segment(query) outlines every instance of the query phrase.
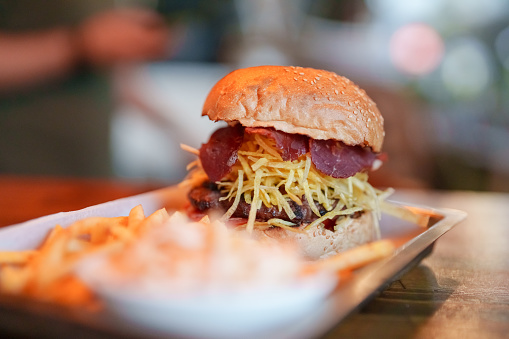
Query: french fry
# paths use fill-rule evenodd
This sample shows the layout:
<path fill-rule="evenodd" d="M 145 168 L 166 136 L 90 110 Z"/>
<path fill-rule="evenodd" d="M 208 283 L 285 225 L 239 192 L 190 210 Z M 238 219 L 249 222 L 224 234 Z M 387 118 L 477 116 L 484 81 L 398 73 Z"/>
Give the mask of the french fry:
<path fill-rule="evenodd" d="M 25 263 L 34 256 L 37 252 L 37 251 L 32 250 L 29 250 L 25 251 L 4 251 L 0 252 L 0 264 L 20 264 Z"/>
<path fill-rule="evenodd" d="M 18 294 L 22 293 L 38 299 L 70 305 L 78 305 L 89 306 L 95 303 L 92 293 L 72 274 L 75 263 L 84 256 L 97 251 L 107 251 L 117 249 L 134 240 L 146 230 L 163 223 L 170 218 L 165 209 L 160 209 L 146 218 L 142 206 L 138 205 L 130 210 L 129 216 L 115 217 L 92 217 L 80 220 L 65 228 L 57 225 L 53 228 L 37 250 L 23 251 L 0 251 L 0 290 L 9 293 Z"/>
<path fill-rule="evenodd" d="M 71 238 L 70 240 L 69 238 L 66 248 L 66 252 L 69 253 L 83 252 L 86 251 L 92 247 L 94 246 L 88 241 L 77 238 Z"/>
<path fill-rule="evenodd" d="M 430 216 L 425 214 L 418 213 L 418 210 L 410 207 L 401 206 L 387 202 L 386 200 L 381 203 L 381 208 L 384 213 L 388 214 L 393 216 L 410 222 L 418 225 L 422 227 L 427 227 L 428 225 Z"/>
<path fill-rule="evenodd" d="M 128 217 L 128 221 L 127 226 L 130 230 L 134 230 L 138 228 L 139 224 L 145 219 L 145 217 L 143 209 L 141 205 L 138 205 L 131 209 L 131 210 Z"/>
<path fill-rule="evenodd" d="M 47 244 L 50 244 L 56 236 L 56 235 L 62 231 L 63 231 L 63 227 L 60 225 L 56 225 L 51 231 L 41 246 L 42 247 L 43 247 Z"/>
<path fill-rule="evenodd" d="M 2 289 L 9 293 L 18 294 L 22 292 L 25 288 L 28 282 L 31 277 L 31 271 L 25 268 L 16 267 L 8 266 L 1 269 L 0 282 Z"/>
<path fill-rule="evenodd" d="M 68 229 L 66 229 L 55 236 L 52 242 L 51 246 L 47 246 L 41 250 L 39 254 L 33 262 L 34 276 L 34 282 L 37 289 L 43 289 L 47 287 L 55 280 L 68 272 L 69 264 L 65 260 L 66 249 L 68 241 L 70 237 L 70 233 Z"/>
<path fill-rule="evenodd" d="M 156 211 L 146 218 L 140 223 L 135 231 L 139 233 L 139 232 L 143 232 L 150 228 L 154 227 L 155 226 L 160 225 L 167 221 L 170 217 L 165 208 L 163 208 Z"/>
<path fill-rule="evenodd" d="M 106 242 L 110 233 L 111 229 L 115 227 L 126 227 L 128 223 L 128 217 L 116 217 L 114 218 L 101 218 L 97 220 L 97 224 L 90 230 L 90 241 L 94 244 L 100 244 Z"/>
<path fill-rule="evenodd" d="M 111 240 L 109 241 L 115 241 L 119 240 L 125 242 L 130 242 L 134 240 L 135 240 L 135 234 L 129 228 L 118 226 L 115 226 L 110 229 L 111 235 Z"/>
<path fill-rule="evenodd" d="M 389 240 L 381 240 L 359 246 L 328 258 L 309 263 L 307 268 L 305 268 L 305 272 L 312 272 L 321 270 L 338 271 L 353 270 L 389 256 L 394 252 L 395 248 L 394 244 Z"/>

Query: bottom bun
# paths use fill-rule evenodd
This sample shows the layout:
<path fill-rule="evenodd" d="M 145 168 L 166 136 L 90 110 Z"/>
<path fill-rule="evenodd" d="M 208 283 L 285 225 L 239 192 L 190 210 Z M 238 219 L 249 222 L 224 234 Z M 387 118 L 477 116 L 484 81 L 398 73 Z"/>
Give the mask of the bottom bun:
<path fill-rule="evenodd" d="M 311 259 L 319 259 L 331 256 L 343 251 L 378 239 L 379 232 L 376 224 L 373 219 L 373 214 L 369 212 L 365 212 L 359 218 L 349 218 L 343 227 L 335 231 L 331 231 L 326 229 L 320 224 L 302 233 L 293 232 L 277 227 L 273 227 L 263 230 L 254 230 L 254 236 L 260 239 L 273 239 L 284 242 L 295 243 L 303 253 L 303 255 Z M 300 228 L 305 229 L 305 225 Z"/>

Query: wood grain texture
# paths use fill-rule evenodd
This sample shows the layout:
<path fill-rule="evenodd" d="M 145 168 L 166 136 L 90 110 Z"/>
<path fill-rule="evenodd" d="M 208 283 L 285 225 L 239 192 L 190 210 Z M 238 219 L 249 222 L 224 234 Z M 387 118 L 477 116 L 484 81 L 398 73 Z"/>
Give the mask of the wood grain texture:
<path fill-rule="evenodd" d="M 509 334 L 509 195 L 494 193 L 454 192 L 407 192 L 399 192 L 394 198 L 398 200 L 433 206 L 460 209 L 468 213 L 467 219 L 437 241 L 432 254 L 416 267 L 398 280 L 363 308 L 360 312 L 353 314 L 328 334 L 326 338 L 457 338 L 465 339 L 474 338 L 507 338 Z"/>

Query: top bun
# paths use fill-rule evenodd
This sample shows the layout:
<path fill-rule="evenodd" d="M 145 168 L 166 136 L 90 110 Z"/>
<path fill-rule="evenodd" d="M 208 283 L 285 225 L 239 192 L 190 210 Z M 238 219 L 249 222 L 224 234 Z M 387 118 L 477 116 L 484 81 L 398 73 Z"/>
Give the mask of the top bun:
<path fill-rule="evenodd" d="M 348 79 L 331 72 L 309 68 L 274 66 L 260 66 L 236 70 L 227 75 L 212 88 L 205 102 L 202 114 L 215 121 L 238 122 L 246 127 L 271 127 L 289 133 L 306 135 L 315 139 L 332 139 L 341 141 L 348 145 L 355 146 L 370 147 L 375 152 L 381 152 L 384 137 L 383 118 L 375 104 L 365 92 Z"/>

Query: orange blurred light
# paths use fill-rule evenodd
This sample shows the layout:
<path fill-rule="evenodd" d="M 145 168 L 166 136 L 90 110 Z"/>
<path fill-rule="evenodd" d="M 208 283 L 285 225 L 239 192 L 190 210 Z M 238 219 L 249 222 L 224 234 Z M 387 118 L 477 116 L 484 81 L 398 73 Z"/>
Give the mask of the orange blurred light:
<path fill-rule="evenodd" d="M 395 31 L 391 38 L 390 45 L 390 54 L 392 62 L 396 68 L 406 73 L 413 75 L 423 75 L 432 72 L 439 65 L 443 55 L 444 49 L 444 44 L 442 38 L 435 29 L 428 25 L 420 23 L 413 23 L 402 26 Z"/>

